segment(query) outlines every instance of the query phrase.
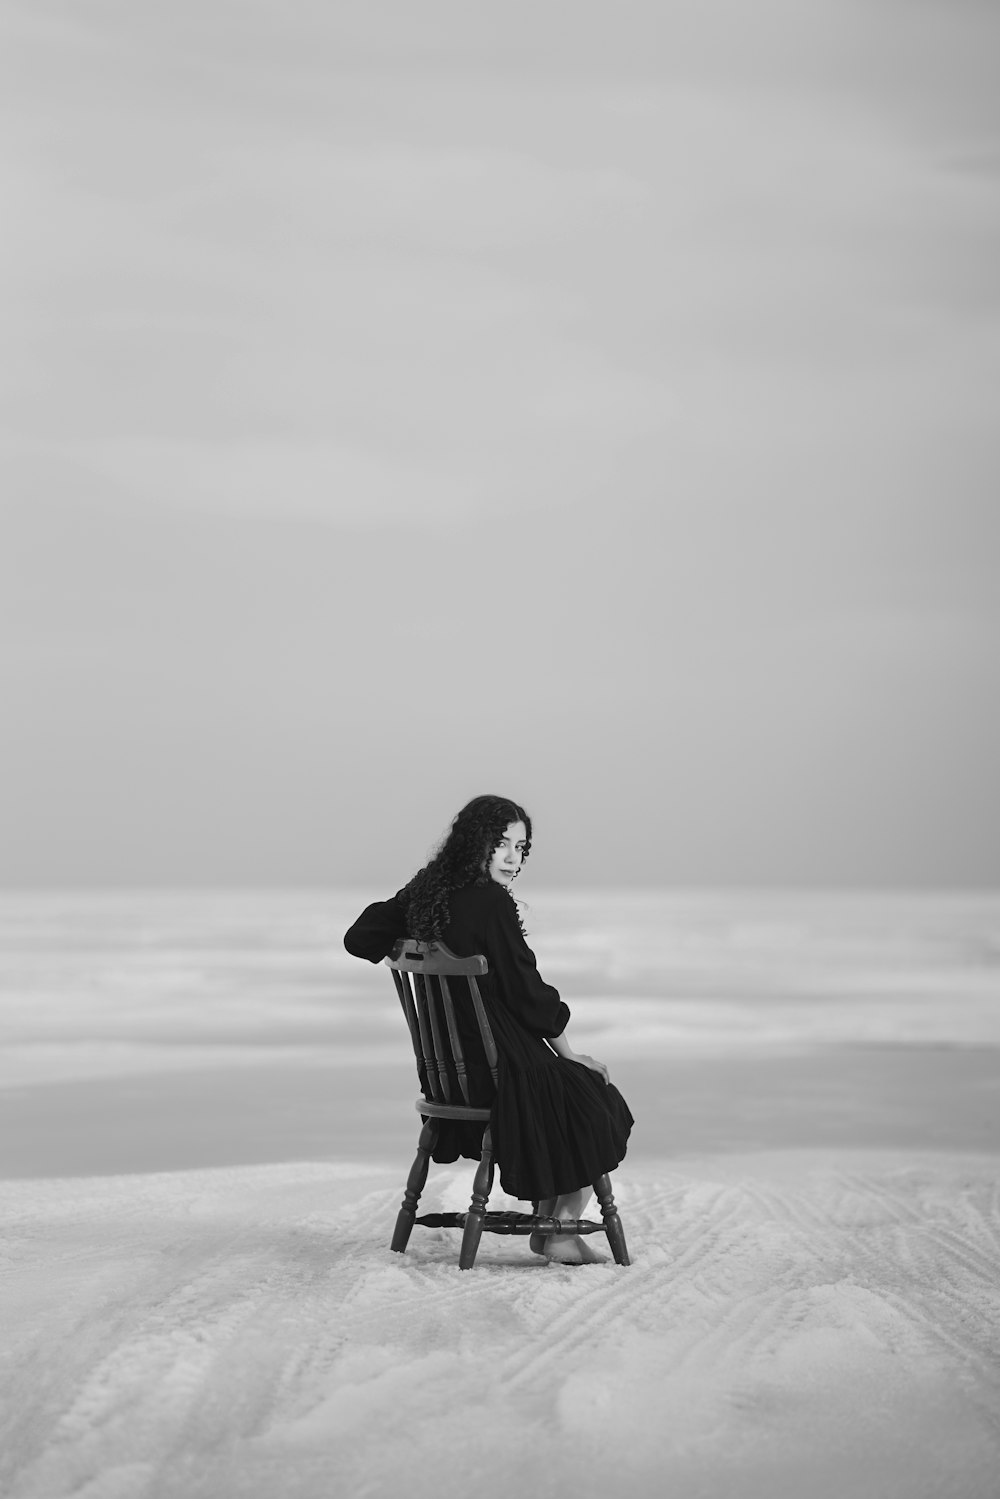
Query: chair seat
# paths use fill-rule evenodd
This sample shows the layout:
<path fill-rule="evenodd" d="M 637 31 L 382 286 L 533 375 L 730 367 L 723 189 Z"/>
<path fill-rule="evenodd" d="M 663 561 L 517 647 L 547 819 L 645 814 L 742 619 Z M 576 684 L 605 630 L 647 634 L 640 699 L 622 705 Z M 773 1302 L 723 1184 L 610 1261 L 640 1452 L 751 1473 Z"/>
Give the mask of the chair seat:
<path fill-rule="evenodd" d="M 468 1105 L 445 1104 L 421 1098 L 415 1102 L 415 1110 L 423 1116 L 444 1119 L 489 1122 L 492 1112 L 490 1108 L 479 1108 Z"/>

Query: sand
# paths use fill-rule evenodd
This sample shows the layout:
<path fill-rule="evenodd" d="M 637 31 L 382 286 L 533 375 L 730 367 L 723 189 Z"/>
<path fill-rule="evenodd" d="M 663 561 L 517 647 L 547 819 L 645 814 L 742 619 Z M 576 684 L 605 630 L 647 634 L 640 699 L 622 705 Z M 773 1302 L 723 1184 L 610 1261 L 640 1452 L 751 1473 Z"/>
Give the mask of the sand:
<path fill-rule="evenodd" d="M 869 1496 L 995 1498 L 1000 1467 L 1000 1211 L 996 1156 L 787 1151 L 639 1164 L 616 1177 L 634 1264 L 563 1269 L 532 1256 L 523 1240 L 486 1237 L 475 1271 L 458 1271 L 456 1233 L 416 1228 L 405 1257 L 386 1248 L 399 1195 L 398 1172 L 361 1165 L 310 1163 L 0 1184 L 6 1300 L 0 1490 L 11 1499 L 221 1499 L 238 1495 L 317 1499 L 342 1496 L 505 1494 L 511 1485 L 542 1494 L 597 1494 L 627 1483 L 637 1494 Z M 433 1172 L 427 1206 L 462 1206 L 469 1172 L 453 1166 Z"/>

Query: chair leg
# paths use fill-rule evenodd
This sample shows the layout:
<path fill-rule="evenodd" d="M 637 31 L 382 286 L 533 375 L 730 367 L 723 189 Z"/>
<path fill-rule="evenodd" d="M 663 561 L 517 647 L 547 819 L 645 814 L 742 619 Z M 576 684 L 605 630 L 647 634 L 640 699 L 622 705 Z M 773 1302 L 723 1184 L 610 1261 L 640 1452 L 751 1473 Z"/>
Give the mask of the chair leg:
<path fill-rule="evenodd" d="M 599 1202 L 609 1243 L 616 1263 L 627 1267 L 630 1263 L 623 1229 L 614 1200 L 609 1176 L 605 1174 L 599 1177 L 593 1185 Z"/>
<path fill-rule="evenodd" d="M 471 1206 L 466 1218 L 460 1255 L 459 1265 L 462 1270 L 473 1268 L 483 1230 L 487 1204 L 493 1183 L 494 1169 L 491 1130 L 488 1123 L 483 1134 L 481 1158 L 475 1174 Z"/>
<path fill-rule="evenodd" d="M 438 1120 L 426 1118 L 419 1136 L 417 1153 L 409 1173 L 402 1204 L 397 1217 L 391 1244 L 392 1251 L 401 1253 L 405 1251 L 416 1214 L 416 1208 L 427 1178 L 431 1154 L 436 1142 L 439 1130 Z"/>

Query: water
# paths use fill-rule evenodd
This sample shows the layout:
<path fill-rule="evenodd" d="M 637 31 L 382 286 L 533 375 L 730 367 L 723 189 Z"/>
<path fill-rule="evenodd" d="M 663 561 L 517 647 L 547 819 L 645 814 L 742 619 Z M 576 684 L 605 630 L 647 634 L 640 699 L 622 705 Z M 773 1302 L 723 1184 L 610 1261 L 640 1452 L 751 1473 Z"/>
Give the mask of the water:
<path fill-rule="evenodd" d="M 0 1172 L 13 1175 L 143 1170 L 255 1160 L 395 1157 L 410 1150 L 414 1061 L 387 972 L 348 957 L 341 936 L 372 892 L 284 890 L 1 894 L 0 916 Z M 837 1141 L 860 1131 L 871 1142 L 990 1148 L 998 1125 L 997 1059 L 1000 1054 L 1000 895 L 993 893 L 527 892 L 526 926 L 542 972 L 571 1004 L 573 1045 L 606 1059 L 637 1117 L 633 1150 L 652 1152 Z"/>

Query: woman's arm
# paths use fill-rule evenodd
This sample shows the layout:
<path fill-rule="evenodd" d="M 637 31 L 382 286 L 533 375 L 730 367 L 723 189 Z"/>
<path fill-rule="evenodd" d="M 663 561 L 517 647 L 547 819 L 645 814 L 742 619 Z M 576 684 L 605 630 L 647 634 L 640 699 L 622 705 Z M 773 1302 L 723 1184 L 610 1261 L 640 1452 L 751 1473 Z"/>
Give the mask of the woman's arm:
<path fill-rule="evenodd" d="M 397 939 L 406 935 L 406 914 L 397 897 L 393 897 L 390 901 L 372 903 L 362 914 L 344 936 L 344 946 L 351 955 L 376 963 L 380 962 L 391 950 Z"/>
<path fill-rule="evenodd" d="M 488 921 L 486 950 L 490 968 L 505 1006 L 525 1028 L 537 1036 L 547 1039 L 563 1032 L 570 1018 L 569 1008 L 561 999 L 557 990 L 543 980 L 538 972 L 534 956 L 521 931 L 513 901 L 498 885 L 486 888 L 485 896 L 489 902 L 490 916 Z"/>
<path fill-rule="evenodd" d="M 491 949 L 491 966 L 499 979 L 506 1004 L 527 1028 L 543 1038 L 560 1057 L 582 1064 L 597 1072 L 608 1082 L 608 1069 L 604 1064 L 585 1054 L 575 1052 L 568 1041 L 566 1032 L 570 1016 L 569 1008 L 560 998 L 557 990 L 544 982 L 538 972 L 534 955 L 524 939 L 511 899 L 506 892 L 498 890 L 494 903 L 496 918 Z"/>

